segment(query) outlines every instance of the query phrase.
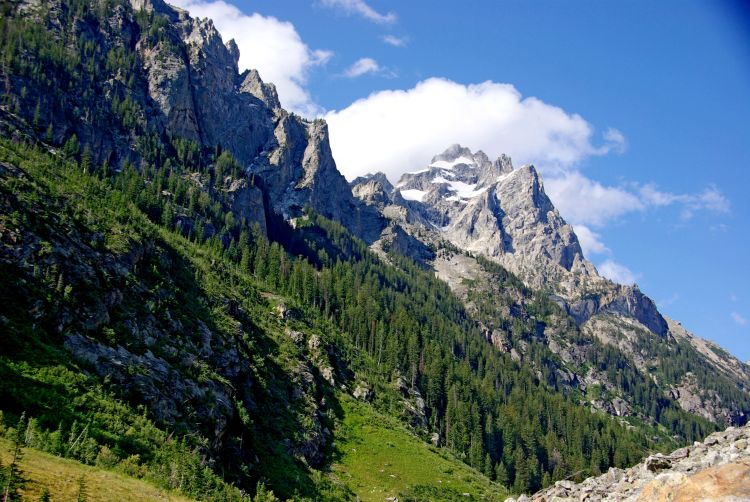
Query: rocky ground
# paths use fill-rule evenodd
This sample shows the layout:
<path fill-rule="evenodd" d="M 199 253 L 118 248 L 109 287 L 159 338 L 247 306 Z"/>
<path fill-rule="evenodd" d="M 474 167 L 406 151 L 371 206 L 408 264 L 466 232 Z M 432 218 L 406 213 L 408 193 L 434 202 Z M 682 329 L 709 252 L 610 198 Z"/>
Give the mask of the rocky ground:
<path fill-rule="evenodd" d="M 509 499 L 505 502 L 520 502 L 524 501 L 545 502 L 580 501 L 586 500 L 656 502 L 720 501 L 725 502 L 750 501 L 750 424 L 740 428 L 731 427 L 722 432 L 712 434 L 701 443 L 697 442 L 692 446 L 679 449 L 668 455 L 657 454 L 648 457 L 644 462 L 625 470 L 613 468 L 601 476 L 589 478 L 578 484 L 565 480 L 557 482 L 551 487 L 530 497 L 523 495 L 516 499 Z"/>

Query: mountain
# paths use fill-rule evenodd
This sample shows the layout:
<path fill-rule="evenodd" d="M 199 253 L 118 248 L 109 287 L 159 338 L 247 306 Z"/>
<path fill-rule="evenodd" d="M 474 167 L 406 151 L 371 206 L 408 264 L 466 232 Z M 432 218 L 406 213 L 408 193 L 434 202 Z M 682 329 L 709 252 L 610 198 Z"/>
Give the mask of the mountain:
<path fill-rule="evenodd" d="M 629 359 L 628 363 L 650 378 L 685 410 L 726 425 L 743 424 L 748 418 L 747 397 L 750 369 L 723 350 L 687 332 L 680 324 L 662 316 L 654 302 L 635 285 L 620 285 L 600 276 L 594 266 L 585 258 L 573 228 L 564 221 L 545 192 L 540 175 L 532 164 L 515 170 L 510 158 L 504 154 L 492 162 L 485 154 L 454 144 L 433 158 L 426 168 L 404 174 L 395 186 L 389 184 L 382 173 L 352 181 L 353 193 L 365 203 L 377 208 L 387 218 L 418 240 L 437 248 L 446 242 L 470 255 L 486 257 L 519 277 L 528 288 L 544 291 L 573 319 L 581 333 L 622 351 Z M 599 407 L 618 415 L 632 413 L 633 398 L 610 378 L 583 367 L 588 343 L 569 343 L 576 337 L 562 336 L 562 344 L 545 333 L 542 337 L 549 349 L 564 360 L 563 366 L 575 376 L 574 381 L 590 380 L 619 395 Z M 439 252 L 429 265 L 459 294 L 463 291 L 462 281 L 487 281 L 470 256 L 445 258 Z M 687 359 L 676 372 L 670 367 L 676 358 Z M 411 256 L 418 261 L 426 261 L 422 252 Z M 727 390 L 728 394 L 714 389 L 718 384 Z M 623 399 L 631 410 L 623 411 Z M 657 377 L 656 368 L 663 368 Z"/>
<path fill-rule="evenodd" d="M 597 277 L 595 269 L 584 257 L 579 243 L 571 227 L 564 222 L 543 190 L 539 176 L 533 165 L 514 170 L 510 158 L 502 156 L 492 163 L 482 151 L 474 153 L 458 145 L 453 145 L 441 154 L 435 156 L 426 169 L 405 174 L 396 185 L 399 193 L 413 213 L 414 220 L 427 228 L 439 229 L 445 239 L 462 249 L 490 257 L 521 278 L 531 287 L 542 288 L 554 283 L 556 292 L 570 296 L 576 285 L 571 283 L 579 278 Z"/>
<path fill-rule="evenodd" d="M 274 496 L 304 500 L 348 500 L 393 497 L 436 500 L 501 499 L 509 492 L 533 492 L 568 476 L 574 479 L 637 463 L 647 450 L 665 451 L 704 437 L 727 423 L 743 423 L 750 408 L 748 367 L 664 317 L 637 287 L 610 283 L 584 257 L 573 229 L 556 212 L 533 165 L 515 169 L 506 155 L 494 161 L 456 145 L 434 158 L 426 169 L 406 175 L 394 186 L 380 173 L 347 183 L 334 162 L 324 121 L 306 120 L 282 109 L 274 87 L 252 70 L 239 73 L 237 44 L 223 41 L 210 20 L 195 19 L 160 0 L 29 0 L 3 3 L 0 19 L 3 95 L 0 104 L 0 272 L 5 286 L 0 293 L 0 433 L 14 443 L 139 478 L 197 499 L 274 500 Z"/>

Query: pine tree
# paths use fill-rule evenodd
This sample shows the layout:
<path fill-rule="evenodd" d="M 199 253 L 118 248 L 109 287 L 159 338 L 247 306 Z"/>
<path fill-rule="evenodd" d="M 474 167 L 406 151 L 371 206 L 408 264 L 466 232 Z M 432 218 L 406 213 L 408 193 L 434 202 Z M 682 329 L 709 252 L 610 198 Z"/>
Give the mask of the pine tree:
<path fill-rule="evenodd" d="M 503 486 L 507 486 L 509 481 L 507 469 L 502 461 L 499 461 L 495 466 L 495 481 Z"/>
<path fill-rule="evenodd" d="M 175 217 L 175 213 L 173 207 L 171 203 L 167 202 L 165 205 L 162 215 L 162 223 L 165 227 L 170 228 L 172 227 L 172 223 Z"/>
<path fill-rule="evenodd" d="M 38 99 L 35 109 L 33 117 L 33 126 L 35 130 L 39 130 L 40 115 L 41 111 L 40 108 L 41 104 L 39 100 Z"/>
<path fill-rule="evenodd" d="M 87 174 L 90 173 L 92 165 L 92 153 L 89 145 L 86 143 L 81 159 L 81 171 Z"/>
<path fill-rule="evenodd" d="M 77 156 L 80 150 L 80 145 L 78 141 L 77 137 L 74 133 L 66 142 L 63 147 L 63 153 L 66 159 L 72 159 Z"/>
<path fill-rule="evenodd" d="M 3 495 L 3 502 L 9 502 L 21 500 L 19 491 L 24 485 L 23 473 L 20 468 L 19 464 L 23 457 L 23 453 L 22 449 L 25 425 L 25 413 L 22 414 L 16 429 L 13 430 L 10 438 L 13 444 L 12 460 L 7 470 Z"/>
<path fill-rule="evenodd" d="M 482 472 L 488 479 L 492 479 L 494 475 L 494 471 L 491 458 L 488 452 L 485 455 Z"/>

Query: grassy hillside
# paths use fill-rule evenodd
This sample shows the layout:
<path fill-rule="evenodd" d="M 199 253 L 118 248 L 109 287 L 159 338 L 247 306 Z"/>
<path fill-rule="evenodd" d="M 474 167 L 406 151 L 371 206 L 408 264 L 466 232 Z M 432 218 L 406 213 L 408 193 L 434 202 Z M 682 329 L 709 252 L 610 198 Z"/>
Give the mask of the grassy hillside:
<path fill-rule="evenodd" d="M 90 502 L 119 501 L 143 502 L 155 500 L 173 502 L 185 502 L 193 500 L 158 488 L 145 481 L 132 478 L 120 473 L 85 465 L 75 461 L 58 457 L 26 447 L 20 466 L 27 484 L 22 491 L 23 500 L 39 500 L 43 489 L 47 487 L 52 501 L 63 501 L 76 500 L 79 492 L 79 479 L 83 476 L 85 483 L 86 500 Z M 8 465 L 11 460 L 11 444 L 8 440 L 0 439 L 0 455 L 3 465 Z"/>
<path fill-rule="evenodd" d="M 378 413 L 369 406 L 349 399 L 343 399 L 341 403 L 344 414 L 343 421 L 336 434 L 336 453 L 331 475 L 349 487 L 362 501 L 382 501 L 389 497 L 397 497 L 401 500 L 451 500 L 455 498 L 462 500 L 503 500 L 507 492 L 502 486 L 490 482 L 481 474 L 448 454 L 443 450 L 430 446 L 414 435 L 395 420 Z"/>
<path fill-rule="evenodd" d="M 67 438 L 87 424 L 87 443 L 42 441 L 37 448 L 92 464 L 103 446 L 115 452 L 115 464 L 132 458 L 164 487 L 203 499 L 243 498 L 237 488 L 252 493 L 260 480 L 282 497 L 339 500 L 367 488 L 435 500 L 478 491 L 480 472 L 517 492 L 531 492 L 562 477 L 634 463 L 651 442 L 645 430 L 628 430 L 607 417 L 593 415 L 571 397 L 555 392 L 552 370 L 545 379 L 490 346 L 446 285 L 405 259 L 395 267 L 382 262 L 340 226 L 312 214 L 279 242 L 248 234 L 245 223 L 226 217 L 221 234 L 188 237 L 164 212 L 171 203 L 160 188 L 174 182 L 174 193 L 196 191 L 187 173 L 169 175 L 166 183 L 130 169 L 117 175 L 87 174 L 77 161 L 26 145 L 3 141 L 0 145 L 0 227 L 3 233 L 0 270 L 16 288 L 0 294 L 0 319 L 8 336 L 0 340 L 0 401 L 12 424 L 25 411 L 45 431 Z M 399 465 L 403 482 L 379 479 L 370 467 L 389 457 L 373 449 L 371 459 L 349 458 L 345 449 L 334 463 L 348 468 L 352 480 L 332 484 L 326 474 L 333 433 L 340 435 L 333 417 L 351 421 L 336 411 L 342 387 L 350 390 L 360 380 L 374 390 L 373 406 L 394 421 L 371 434 L 380 446 L 390 441 L 408 463 L 419 442 L 384 439 L 402 418 L 424 432 L 440 432 L 442 443 L 467 473 L 459 490 L 446 489 L 448 482 L 414 466 L 435 466 L 435 460 Z M 280 315 L 276 302 L 290 307 Z"/>

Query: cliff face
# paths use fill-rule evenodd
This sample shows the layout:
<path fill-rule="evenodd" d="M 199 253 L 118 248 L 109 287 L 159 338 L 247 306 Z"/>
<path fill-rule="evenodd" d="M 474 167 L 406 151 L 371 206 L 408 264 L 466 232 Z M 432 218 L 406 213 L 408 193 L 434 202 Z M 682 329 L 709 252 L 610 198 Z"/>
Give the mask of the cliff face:
<path fill-rule="evenodd" d="M 17 74 L 10 81 L 19 118 L 31 124 L 38 103 L 38 123 L 51 125 L 48 134 L 53 142 L 61 143 L 75 134 L 80 144 L 89 146 L 95 168 L 105 162 L 117 170 L 127 163 L 141 166 L 156 162 L 174 151 L 191 163 L 220 151 L 229 151 L 252 181 L 247 190 L 235 185 L 236 197 L 256 207 L 266 207 L 287 219 L 300 216 L 306 205 L 325 216 L 338 221 L 360 237 L 374 241 L 384 226 L 382 219 L 352 196 L 345 179 L 337 170 L 330 149 L 326 124 L 320 120 L 309 121 L 282 109 L 274 86 L 263 82 L 255 69 L 238 73 L 239 50 L 233 40 L 224 42 L 210 19 L 196 19 L 160 0 L 131 0 L 132 9 L 116 3 L 106 26 L 85 17 L 74 24 L 75 34 L 60 30 L 68 13 L 65 2 L 25 2 L 18 11 L 46 27 L 51 38 L 86 37 L 101 47 L 97 78 L 71 82 L 67 71 L 51 69 L 49 78 L 41 83 Z M 20 122 L 11 115 L 1 117 L 6 129 L 17 129 Z M 245 213 L 263 226 L 268 217 L 255 210 Z M 77 91 L 65 92 L 73 84 Z"/>

